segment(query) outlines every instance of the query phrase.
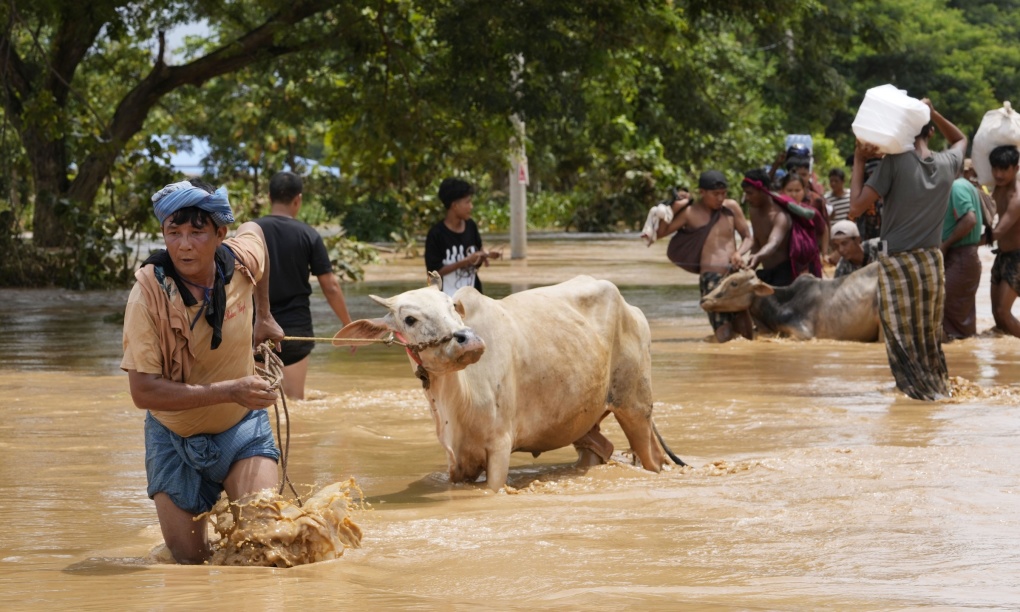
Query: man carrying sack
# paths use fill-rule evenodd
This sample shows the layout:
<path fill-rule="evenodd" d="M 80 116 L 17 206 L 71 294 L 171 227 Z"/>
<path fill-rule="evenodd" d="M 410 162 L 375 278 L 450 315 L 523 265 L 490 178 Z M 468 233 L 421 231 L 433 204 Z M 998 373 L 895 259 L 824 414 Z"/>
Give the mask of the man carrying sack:
<path fill-rule="evenodd" d="M 857 140 L 851 185 L 851 216 L 860 215 L 881 197 L 884 204 L 879 249 L 879 309 L 890 366 L 899 389 L 914 399 L 933 400 L 951 395 L 941 339 L 945 293 L 945 278 L 942 254 L 940 250 L 943 223 L 953 182 L 961 170 L 968 140 L 959 128 L 935 111 L 929 100 L 923 99 L 930 110 L 931 120 L 914 139 L 913 150 L 886 155 L 865 185 L 864 168 L 866 161 L 881 154 L 875 146 Z M 946 150 L 934 153 L 927 147 L 933 128 L 938 129 L 949 145 Z"/>

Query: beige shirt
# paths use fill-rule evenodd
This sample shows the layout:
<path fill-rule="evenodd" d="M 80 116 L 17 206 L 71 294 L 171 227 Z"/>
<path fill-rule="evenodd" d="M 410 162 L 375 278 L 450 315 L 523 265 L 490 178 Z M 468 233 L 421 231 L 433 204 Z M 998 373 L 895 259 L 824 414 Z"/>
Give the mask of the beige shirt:
<path fill-rule="evenodd" d="M 153 266 L 146 266 L 136 273 L 136 281 L 126 304 L 123 337 L 124 356 L 120 365 L 123 370 L 159 375 L 170 380 L 198 385 L 242 378 L 255 373 L 252 351 L 253 329 L 253 297 L 255 282 L 262 278 L 266 253 L 265 245 L 255 233 L 246 233 L 223 241 L 236 254 L 235 273 L 226 288 L 226 308 L 222 329 L 222 342 L 215 351 L 210 348 L 212 328 L 202 315 L 191 331 L 189 327 L 202 308 L 201 302 L 186 308 L 173 281 L 167 277 L 165 288 L 156 281 Z M 221 433 L 238 423 L 247 413 L 247 409 L 237 403 L 225 403 L 180 411 L 150 411 L 154 417 L 176 434 L 185 437 L 201 433 Z"/>

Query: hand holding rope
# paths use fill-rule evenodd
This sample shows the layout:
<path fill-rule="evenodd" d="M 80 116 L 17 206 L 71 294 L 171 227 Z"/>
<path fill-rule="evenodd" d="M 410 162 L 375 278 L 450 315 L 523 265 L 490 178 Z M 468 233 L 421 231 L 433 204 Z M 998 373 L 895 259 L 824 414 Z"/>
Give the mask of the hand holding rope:
<path fill-rule="evenodd" d="M 281 477 L 278 493 L 282 495 L 285 485 L 289 486 L 297 501 L 299 507 L 302 506 L 302 501 L 293 484 L 290 480 L 287 471 L 290 442 L 290 419 L 285 395 L 282 389 L 283 373 L 283 364 L 279 355 L 273 350 L 274 345 L 272 340 L 267 340 L 255 348 L 256 355 L 261 357 L 263 361 L 261 365 L 256 361 L 256 373 L 271 384 L 271 389 L 277 392 L 280 402 L 274 402 L 274 408 L 276 420 L 277 436 L 281 449 Z M 286 423 L 285 438 L 281 429 L 280 410 L 278 406 L 282 403 Z"/>

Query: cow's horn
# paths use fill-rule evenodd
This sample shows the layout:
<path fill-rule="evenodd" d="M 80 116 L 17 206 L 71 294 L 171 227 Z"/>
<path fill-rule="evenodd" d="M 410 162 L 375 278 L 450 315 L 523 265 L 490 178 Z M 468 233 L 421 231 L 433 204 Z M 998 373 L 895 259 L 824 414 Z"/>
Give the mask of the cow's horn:
<path fill-rule="evenodd" d="M 382 298 L 378 296 L 369 294 L 370 299 L 388 309 L 392 309 L 392 305 L 389 298 Z"/>
<path fill-rule="evenodd" d="M 439 272 L 433 270 L 428 272 L 427 286 L 431 286 L 435 285 L 439 291 L 442 291 L 442 287 L 443 283 L 442 277 L 437 273 Z"/>

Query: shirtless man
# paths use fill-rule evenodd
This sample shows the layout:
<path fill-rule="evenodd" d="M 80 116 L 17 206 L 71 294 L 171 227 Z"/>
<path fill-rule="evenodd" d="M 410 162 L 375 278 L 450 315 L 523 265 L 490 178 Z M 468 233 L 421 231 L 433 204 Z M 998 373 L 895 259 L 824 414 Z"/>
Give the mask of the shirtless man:
<path fill-rule="evenodd" d="M 717 171 L 705 171 L 699 179 L 699 196 L 696 200 L 689 197 L 672 202 L 673 218 L 669 224 L 661 223 L 656 234 L 659 239 L 675 232 L 668 246 L 667 255 L 672 262 L 692 273 L 699 274 L 699 287 L 702 297 L 714 289 L 728 273 L 743 266 L 743 259 L 752 246 L 748 224 L 738 203 L 727 197 L 727 183 L 723 174 Z M 738 334 L 749 339 L 753 338 L 753 327 L 749 313 L 707 313 L 718 342 L 727 342 Z M 736 244 L 735 232 L 742 236 L 739 250 Z"/>
<path fill-rule="evenodd" d="M 1020 337 L 1020 324 L 1010 311 L 1020 291 L 1020 218 L 1020 180 L 1017 175 L 1020 168 L 1020 154 L 1016 146 L 1008 145 L 994 148 L 989 156 L 995 186 L 992 194 L 999 220 L 993 228 L 993 237 L 999 247 L 991 270 L 991 302 L 996 327 L 1012 335 Z"/>
<path fill-rule="evenodd" d="M 794 281 L 793 269 L 789 259 L 789 241 L 792 225 L 791 215 L 776 204 L 767 189 L 768 184 L 768 175 L 763 169 L 753 169 L 745 173 L 742 185 L 745 199 L 749 206 L 749 213 L 753 236 L 753 244 L 748 267 L 754 270 L 760 263 L 763 268 L 755 273 L 763 281 L 774 286 L 787 286 Z"/>

